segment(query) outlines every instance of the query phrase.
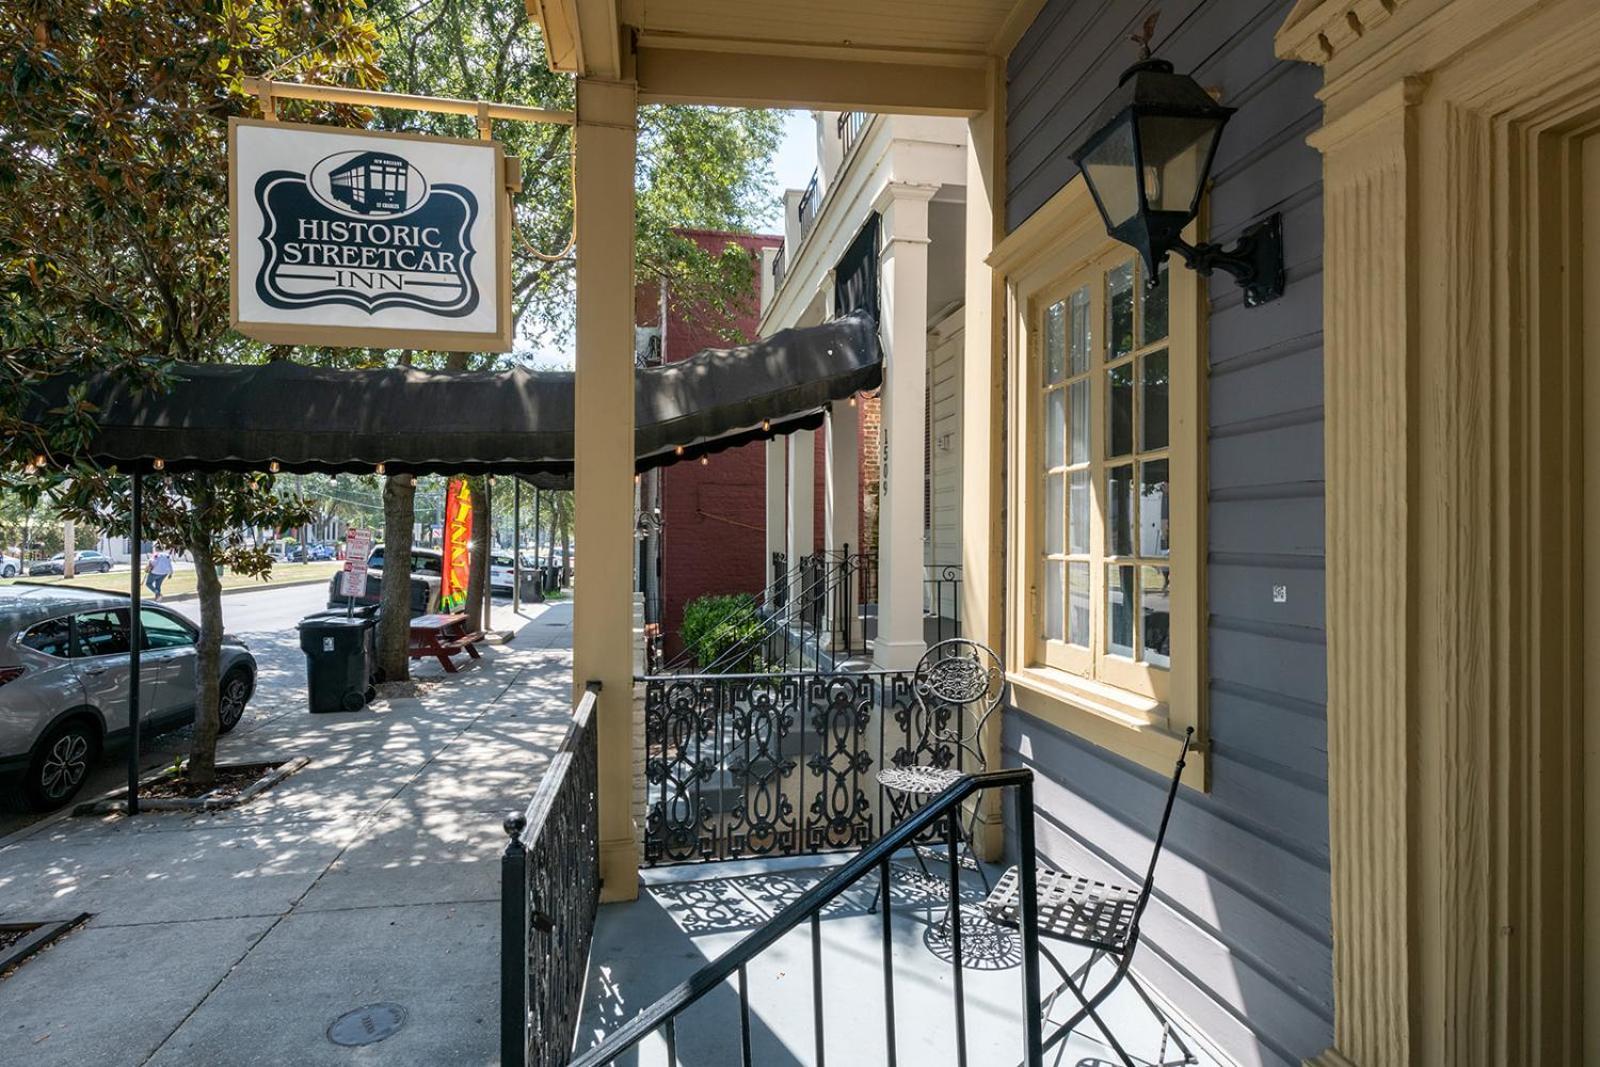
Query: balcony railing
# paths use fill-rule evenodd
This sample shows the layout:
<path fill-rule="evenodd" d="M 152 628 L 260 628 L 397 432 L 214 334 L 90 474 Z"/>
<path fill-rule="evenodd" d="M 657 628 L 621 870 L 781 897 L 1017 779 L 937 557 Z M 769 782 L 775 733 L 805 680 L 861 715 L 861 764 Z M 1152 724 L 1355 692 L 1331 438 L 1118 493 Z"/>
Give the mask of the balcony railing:
<path fill-rule="evenodd" d="M 507 817 L 503 826 L 510 839 L 502 855 L 501 978 L 501 1063 L 513 1067 L 559 1067 L 568 1063 L 579 1020 L 599 897 L 598 820 L 597 816 L 598 752 L 594 718 L 599 684 L 592 682 L 575 710 L 568 732 L 525 812 Z"/>
<path fill-rule="evenodd" d="M 786 246 L 780 244 L 776 251 L 773 262 L 773 285 L 774 291 L 780 287 L 784 278 L 786 269 Z"/>
<path fill-rule="evenodd" d="M 870 113 L 858 111 L 848 111 L 840 114 L 837 123 L 837 131 L 841 144 L 841 168 L 844 161 L 848 159 L 851 151 L 871 117 Z"/>
<path fill-rule="evenodd" d="M 917 765 L 962 768 L 965 752 L 956 741 L 967 736 L 976 717 L 957 703 L 916 699 L 912 671 L 868 671 L 833 674 L 803 672 L 648 676 L 638 680 L 645 687 L 646 797 L 643 855 L 646 866 L 856 850 L 872 843 L 918 811 L 924 799 L 883 789 L 875 776 L 884 767 Z"/>
<path fill-rule="evenodd" d="M 797 208 L 800 236 L 800 244 L 804 242 L 814 226 L 821 206 L 820 173 L 815 170 L 798 203 Z"/>

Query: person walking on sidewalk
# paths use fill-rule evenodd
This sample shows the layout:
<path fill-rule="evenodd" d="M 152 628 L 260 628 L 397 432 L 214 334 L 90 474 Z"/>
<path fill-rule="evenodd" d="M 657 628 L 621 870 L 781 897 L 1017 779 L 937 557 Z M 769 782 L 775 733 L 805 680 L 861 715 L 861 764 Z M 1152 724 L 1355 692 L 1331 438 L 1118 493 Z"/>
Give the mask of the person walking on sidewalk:
<path fill-rule="evenodd" d="M 154 600 L 160 601 L 162 586 L 165 580 L 174 570 L 170 552 L 157 545 L 147 565 L 146 587 L 152 593 Z"/>

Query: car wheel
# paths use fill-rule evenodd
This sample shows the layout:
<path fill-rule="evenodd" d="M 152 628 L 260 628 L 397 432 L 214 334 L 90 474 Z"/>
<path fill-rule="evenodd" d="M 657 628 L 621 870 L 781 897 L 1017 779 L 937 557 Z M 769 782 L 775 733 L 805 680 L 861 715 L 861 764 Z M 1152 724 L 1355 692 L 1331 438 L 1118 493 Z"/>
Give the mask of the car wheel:
<path fill-rule="evenodd" d="M 17 567 L 10 565 L 6 565 L 0 572 L 0 577 L 9 578 L 15 577 L 17 573 Z"/>
<path fill-rule="evenodd" d="M 98 756 L 100 741 L 98 731 L 84 719 L 73 719 L 49 730 L 38 744 L 24 782 L 25 800 L 36 810 L 44 811 L 64 806 L 80 790 Z"/>
<path fill-rule="evenodd" d="M 240 721 L 250 696 L 252 687 L 249 672 L 241 667 L 234 667 L 222 678 L 219 688 L 219 732 L 224 734 L 230 732 Z"/>

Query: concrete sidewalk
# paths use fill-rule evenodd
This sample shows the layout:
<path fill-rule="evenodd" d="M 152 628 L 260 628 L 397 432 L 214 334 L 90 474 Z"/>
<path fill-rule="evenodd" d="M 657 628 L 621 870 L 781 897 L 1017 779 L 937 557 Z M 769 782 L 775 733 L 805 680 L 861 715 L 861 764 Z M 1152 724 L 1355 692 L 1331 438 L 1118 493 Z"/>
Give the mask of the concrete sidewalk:
<path fill-rule="evenodd" d="M 0 1047 L 6 1064 L 424 1064 L 487 1063 L 498 1059 L 498 868 L 504 814 L 525 804 L 563 734 L 570 705 L 570 604 L 497 611 L 495 625 L 520 632 L 457 675 L 445 676 L 437 664 L 415 663 L 420 695 L 382 701 L 359 713 L 311 716 L 299 693 L 264 698 L 256 717 L 223 740 L 219 756 L 230 761 L 308 754 L 308 767 L 241 809 L 212 814 L 62 819 L 41 824 L 0 846 L 0 922 L 93 913 L 89 922 L 0 982 Z M 327 1026 L 346 1011 L 382 1002 L 400 1004 L 408 1018 L 396 1035 L 366 1048 L 340 1047 L 326 1037 Z"/>

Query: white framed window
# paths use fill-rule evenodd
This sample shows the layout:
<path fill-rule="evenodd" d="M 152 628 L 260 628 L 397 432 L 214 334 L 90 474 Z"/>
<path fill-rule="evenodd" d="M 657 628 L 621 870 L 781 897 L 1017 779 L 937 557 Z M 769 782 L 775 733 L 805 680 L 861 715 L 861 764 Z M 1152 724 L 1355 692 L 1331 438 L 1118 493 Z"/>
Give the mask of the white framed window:
<path fill-rule="evenodd" d="M 1017 707 L 1148 766 L 1170 771 L 1173 738 L 1194 725 L 1203 743 L 1194 760 L 1204 767 L 1204 372 L 1202 287 L 1193 271 L 1163 265 L 1152 288 L 1134 251 L 1108 238 L 1083 182 L 1077 178 L 996 247 L 989 263 L 1006 278 L 1007 666 Z"/>

